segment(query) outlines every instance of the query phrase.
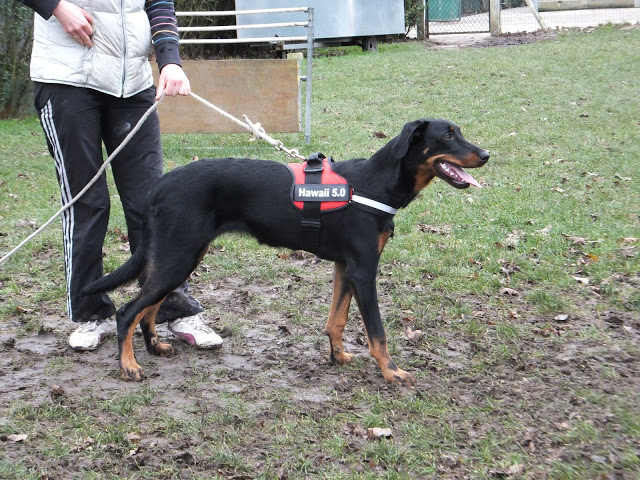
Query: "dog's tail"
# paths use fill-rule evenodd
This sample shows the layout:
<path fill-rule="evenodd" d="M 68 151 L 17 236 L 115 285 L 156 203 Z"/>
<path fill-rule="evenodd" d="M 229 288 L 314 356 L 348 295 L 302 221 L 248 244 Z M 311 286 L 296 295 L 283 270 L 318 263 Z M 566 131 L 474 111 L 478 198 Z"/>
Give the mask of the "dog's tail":
<path fill-rule="evenodd" d="M 119 286 L 132 281 L 139 277 L 142 271 L 144 264 L 144 256 L 141 249 L 138 249 L 124 264 L 112 272 L 106 275 L 84 287 L 81 294 L 85 295 L 109 291 L 114 289 Z"/>

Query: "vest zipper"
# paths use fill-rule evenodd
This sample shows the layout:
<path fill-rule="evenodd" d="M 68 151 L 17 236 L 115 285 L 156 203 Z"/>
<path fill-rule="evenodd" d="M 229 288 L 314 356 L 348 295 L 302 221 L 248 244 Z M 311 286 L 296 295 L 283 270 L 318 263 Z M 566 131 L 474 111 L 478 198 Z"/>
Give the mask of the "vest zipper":
<path fill-rule="evenodd" d="M 127 43 L 125 23 L 125 17 L 124 6 L 125 0 L 121 0 L 120 3 L 121 10 L 120 15 L 121 13 L 123 40 L 123 44 L 122 49 L 123 53 L 122 64 L 122 68 L 121 89 L 120 96 L 124 97 L 125 90 L 126 72 Z"/>

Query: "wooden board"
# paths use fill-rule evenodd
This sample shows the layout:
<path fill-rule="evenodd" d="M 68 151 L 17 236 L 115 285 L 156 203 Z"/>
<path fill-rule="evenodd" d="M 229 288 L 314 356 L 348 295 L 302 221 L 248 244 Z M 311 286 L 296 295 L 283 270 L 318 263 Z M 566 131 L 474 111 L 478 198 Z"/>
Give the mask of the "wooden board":
<path fill-rule="evenodd" d="M 253 123 L 259 122 L 267 132 L 300 132 L 298 60 L 281 59 L 275 60 L 211 60 L 183 61 L 183 68 L 189 79 L 192 91 L 199 96 L 241 120 L 245 113 Z M 192 97 L 165 97 L 158 109 L 162 133 L 225 133 L 248 132 L 244 129 Z M 157 69 L 154 65 L 154 77 L 157 85 Z"/>

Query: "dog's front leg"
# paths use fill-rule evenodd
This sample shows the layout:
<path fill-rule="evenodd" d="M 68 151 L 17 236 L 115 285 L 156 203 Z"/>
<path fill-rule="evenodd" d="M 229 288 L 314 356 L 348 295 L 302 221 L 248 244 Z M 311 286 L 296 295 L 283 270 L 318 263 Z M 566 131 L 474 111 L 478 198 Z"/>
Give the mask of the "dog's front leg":
<path fill-rule="evenodd" d="M 171 344 L 162 342 L 160 342 L 155 328 L 155 319 L 158 311 L 164 300 L 163 300 L 154 305 L 147 310 L 147 313 L 140 323 L 141 329 L 144 337 L 147 350 L 150 354 L 164 357 L 168 357 L 174 354 L 174 349 Z"/>
<path fill-rule="evenodd" d="M 363 318 L 368 341 L 370 354 L 378 363 L 383 376 L 388 382 L 397 384 L 403 386 L 409 387 L 415 384 L 415 379 L 411 374 L 403 370 L 399 369 L 391 357 L 388 350 L 386 335 L 383 327 L 379 310 L 376 287 L 375 276 L 375 271 L 353 280 L 353 284 L 357 302 Z"/>
<path fill-rule="evenodd" d="M 330 342 L 330 349 L 331 361 L 346 364 L 351 360 L 352 356 L 344 350 L 343 343 L 343 335 L 344 329 L 348 320 L 348 314 L 350 303 L 352 296 L 352 288 L 350 284 L 345 281 L 344 273 L 346 268 L 344 263 L 334 262 L 333 295 L 328 319 L 325 330 Z"/>

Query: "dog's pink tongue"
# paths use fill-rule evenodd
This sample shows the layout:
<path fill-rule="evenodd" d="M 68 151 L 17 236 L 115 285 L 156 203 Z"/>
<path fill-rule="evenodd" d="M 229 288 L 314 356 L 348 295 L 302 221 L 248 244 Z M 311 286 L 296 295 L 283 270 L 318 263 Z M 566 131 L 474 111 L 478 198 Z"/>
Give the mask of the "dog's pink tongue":
<path fill-rule="evenodd" d="M 474 186 L 479 188 L 483 187 L 470 175 L 463 170 L 455 166 L 450 164 L 449 166 L 450 166 L 461 179 L 461 180 Z"/>

